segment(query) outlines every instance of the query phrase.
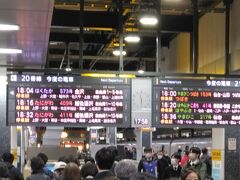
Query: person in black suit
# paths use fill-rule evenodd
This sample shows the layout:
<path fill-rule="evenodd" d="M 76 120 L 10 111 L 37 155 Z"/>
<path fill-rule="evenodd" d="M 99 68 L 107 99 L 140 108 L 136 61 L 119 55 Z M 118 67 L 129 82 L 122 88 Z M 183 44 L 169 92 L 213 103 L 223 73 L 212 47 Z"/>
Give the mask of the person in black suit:
<path fill-rule="evenodd" d="M 182 169 L 180 165 L 179 164 L 180 159 L 181 161 L 181 157 L 179 153 L 174 153 L 171 157 L 171 165 L 166 168 L 165 171 L 164 175 L 164 179 L 179 179 L 179 178 L 181 174 L 181 169 Z"/>
<path fill-rule="evenodd" d="M 113 173 L 109 170 L 111 169 L 114 162 L 114 156 L 111 150 L 107 148 L 103 147 L 105 148 L 102 148 L 98 151 L 97 152 L 95 156 L 96 163 L 99 170 L 97 174 L 94 178 L 95 180 L 99 180 L 114 179 L 115 177 Z"/>

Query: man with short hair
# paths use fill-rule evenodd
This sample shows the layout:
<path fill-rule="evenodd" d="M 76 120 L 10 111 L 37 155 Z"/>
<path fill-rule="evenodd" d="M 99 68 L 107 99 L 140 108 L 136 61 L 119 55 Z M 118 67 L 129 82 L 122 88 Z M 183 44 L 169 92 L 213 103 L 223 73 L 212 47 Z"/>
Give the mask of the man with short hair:
<path fill-rule="evenodd" d="M 10 180 L 22 180 L 24 179 L 22 174 L 19 169 L 16 168 L 13 164 L 14 158 L 13 154 L 12 154 L 8 152 L 6 154 L 5 152 L 2 156 L 2 158 L 4 162 L 7 166 L 9 170 L 10 174 Z"/>
<path fill-rule="evenodd" d="M 178 180 L 180 176 L 181 172 L 181 168 L 182 169 L 180 165 L 179 164 L 181 157 L 179 153 L 177 152 L 175 153 L 171 156 L 171 165 L 167 167 L 166 167 L 164 175 L 164 179 L 176 179 Z"/>
<path fill-rule="evenodd" d="M 48 159 L 47 155 L 43 153 L 40 153 L 36 156 L 39 157 L 43 160 L 44 164 L 43 170 L 46 175 L 50 177 L 50 179 L 53 179 L 54 175 L 52 171 L 48 169 L 46 165 L 48 160 Z"/>
<path fill-rule="evenodd" d="M 114 174 L 109 170 L 111 169 L 114 162 L 114 157 L 111 150 L 105 147 L 97 151 L 96 155 L 95 156 L 96 163 L 99 170 L 97 174 L 94 178 L 94 179 L 99 180 L 103 180 L 109 178 L 114 177 Z"/>
<path fill-rule="evenodd" d="M 202 179 L 204 180 L 206 178 L 207 172 L 207 168 L 205 163 L 201 162 L 199 158 L 200 158 L 201 150 L 197 147 L 192 147 L 191 149 L 190 147 L 189 159 L 188 163 L 183 168 L 181 172 L 181 176 L 183 176 L 188 169 L 191 168 L 197 171 L 199 174 L 201 178 Z"/>

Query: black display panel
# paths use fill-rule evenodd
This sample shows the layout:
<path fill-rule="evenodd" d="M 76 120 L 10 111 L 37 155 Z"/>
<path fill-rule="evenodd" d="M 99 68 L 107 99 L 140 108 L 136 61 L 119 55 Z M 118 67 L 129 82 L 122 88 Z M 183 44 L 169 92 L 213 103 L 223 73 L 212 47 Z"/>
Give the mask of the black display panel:
<path fill-rule="evenodd" d="M 176 125 L 193 126 L 213 126 L 236 125 L 240 125 L 240 81 L 231 79 L 213 80 L 173 79 L 165 79 L 155 78 L 153 86 L 153 116 L 152 123 L 153 127 L 159 127 Z"/>
<path fill-rule="evenodd" d="M 62 75 L 56 76 L 34 75 L 8 75 L 8 107 L 7 116 L 9 125 L 27 125 L 46 126 L 50 125 L 73 126 L 105 126 L 130 127 L 130 83 L 129 79 L 121 78 L 97 78 Z"/>

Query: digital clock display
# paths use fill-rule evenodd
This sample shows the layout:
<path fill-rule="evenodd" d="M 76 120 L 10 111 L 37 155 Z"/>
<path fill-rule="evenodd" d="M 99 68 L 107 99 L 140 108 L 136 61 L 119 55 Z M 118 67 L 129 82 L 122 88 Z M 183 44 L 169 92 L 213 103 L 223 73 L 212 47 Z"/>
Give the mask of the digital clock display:
<path fill-rule="evenodd" d="M 8 78 L 8 123 L 12 125 L 28 125 L 32 124 L 37 125 L 64 125 L 75 126 L 104 125 L 130 127 L 130 83 L 128 79 L 112 78 L 92 78 L 73 76 L 50 76 L 28 75 L 10 75 Z"/>
<path fill-rule="evenodd" d="M 154 127 L 161 127 L 165 125 L 203 125 L 207 126 L 212 125 L 212 126 L 227 125 L 240 125 L 240 88 L 239 90 L 240 85 L 238 80 L 232 80 L 227 79 L 217 80 L 189 80 L 185 79 L 181 80 L 167 79 L 162 79 L 156 78 L 154 82 L 153 91 L 154 96 L 153 103 L 153 119 L 152 123 Z"/>

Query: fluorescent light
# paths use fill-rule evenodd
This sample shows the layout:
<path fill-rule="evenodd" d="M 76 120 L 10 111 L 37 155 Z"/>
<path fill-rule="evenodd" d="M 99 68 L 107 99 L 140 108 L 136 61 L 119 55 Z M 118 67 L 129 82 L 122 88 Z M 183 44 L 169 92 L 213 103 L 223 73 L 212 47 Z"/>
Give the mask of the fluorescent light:
<path fill-rule="evenodd" d="M 122 78 L 136 78 L 136 75 L 132 74 L 119 74 L 119 77 Z"/>
<path fill-rule="evenodd" d="M 0 24 L 0 31 L 18 31 L 19 30 L 19 26 L 17 25 L 12 25 L 4 24 Z"/>
<path fill-rule="evenodd" d="M 149 17 L 151 16 L 147 17 L 147 15 L 145 18 L 145 16 L 141 18 L 140 21 L 141 24 L 146 25 L 153 26 L 157 24 L 158 23 L 158 19 L 155 17 L 153 16 Z"/>
<path fill-rule="evenodd" d="M 90 127 L 90 129 L 103 129 L 105 127 L 101 126 L 94 126 Z"/>
<path fill-rule="evenodd" d="M 120 56 L 120 51 L 118 50 L 114 50 L 113 53 L 113 55 L 118 56 Z M 126 55 L 126 51 L 123 50 L 122 53 L 123 57 L 124 56 Z"/>
<path fill-rule="evenodd" d="M 14 49 L 4 48 L 0 48 L 0 54 L 17 54 L 22 53 L 22 50 L 20 49 Z"/>
<path fill-rule="evenodd" d="M 125 40 L 125 41 L 134 43 L 138 43 L 140 41 L 140 37 L 136 35 L 129 35 L 124 38 Z"/>
<path fill-rule="evenodd" d="M 82 73 L 81 76 L 86 77 L 110 77 L 108 78 L 112 77 L 116 77 L 116 74 L 108 74 L 94 73 Z"/>

